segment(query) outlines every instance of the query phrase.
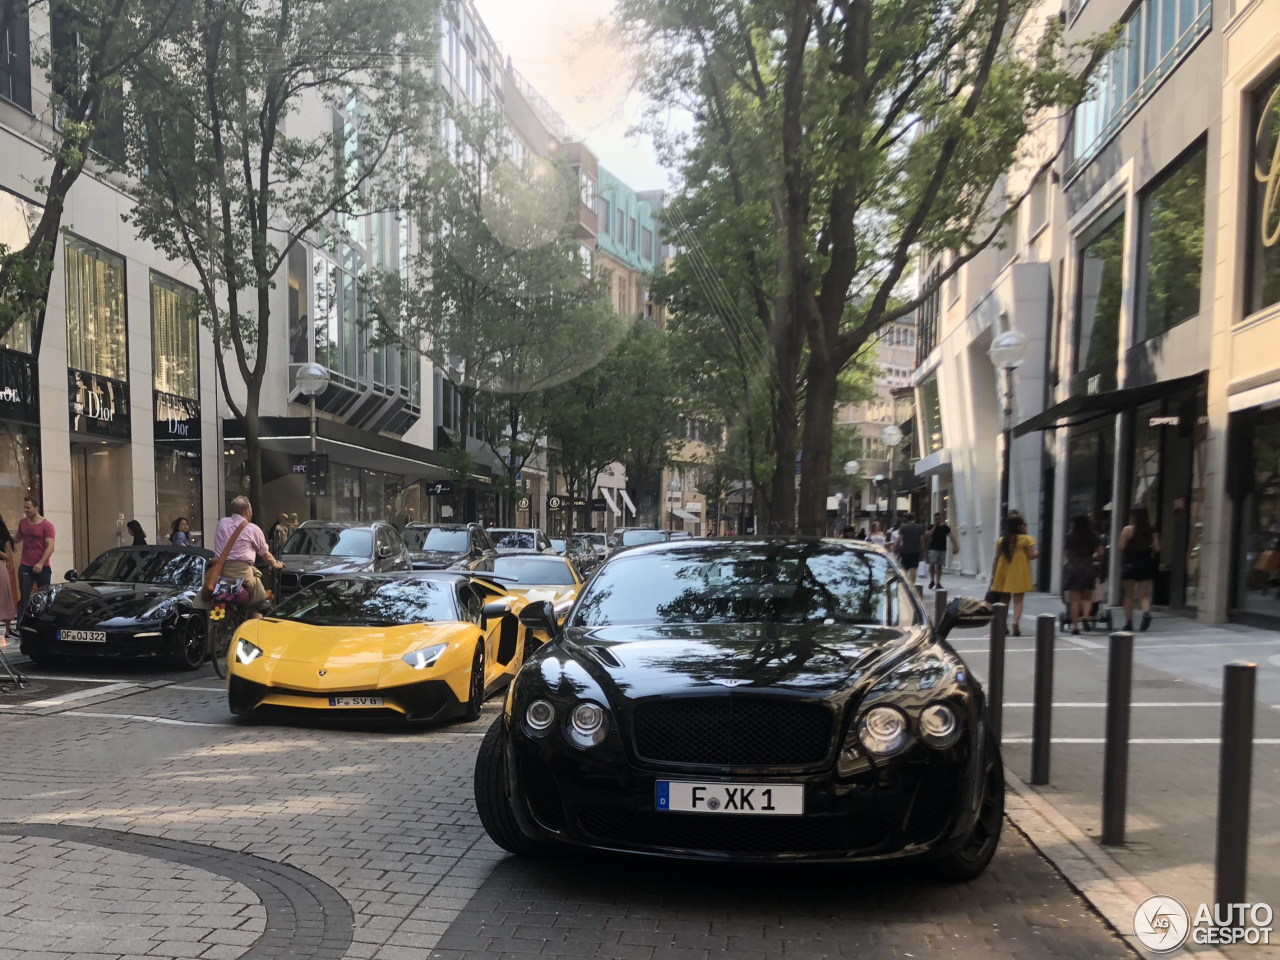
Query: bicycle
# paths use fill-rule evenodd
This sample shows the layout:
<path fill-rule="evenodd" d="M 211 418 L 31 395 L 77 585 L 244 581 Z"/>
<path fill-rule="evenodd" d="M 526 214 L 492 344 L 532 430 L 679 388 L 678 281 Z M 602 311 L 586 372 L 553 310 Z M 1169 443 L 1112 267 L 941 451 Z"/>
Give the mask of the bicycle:
<path fill-rule="evenodd" d="M 213 604 L 207 615 L 207 653 L 213 664 L 215 672 L 220 679 L 225 679 L 228 672 L 228 657 L 231 641 L 240 625 L 248 618 L 247 592 L 243 585 L 243 580 L 221 581 L 215 589 Z"/>

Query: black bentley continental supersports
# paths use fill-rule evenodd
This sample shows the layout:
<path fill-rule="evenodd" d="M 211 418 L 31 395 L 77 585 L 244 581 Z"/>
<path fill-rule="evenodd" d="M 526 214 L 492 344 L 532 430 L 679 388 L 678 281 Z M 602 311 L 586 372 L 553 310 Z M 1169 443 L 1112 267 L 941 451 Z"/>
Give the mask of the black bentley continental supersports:
<path fill-rule="evenodd" d="M 657 544 L 626 551 L 608 560 L 585 587 L 556 640 L 535 653 L 510 687 L 504 711 L 483 740 L 475 771 L 475 798 L 484 827 L 500 847 L 528 857 L 574 847 L 712 860 L 933 861 L 930 868 L 949 878 L 968 879 L 984 871 L 999 843 L 1005 787 L 999 751 L 984 722 L 984 693 L 945 638 L 950 628 L 985 624 L 992 612 L 982 601 L 956 600 L 936 632 L 894 562 L 882 552 L 840 540 L 739 539 Z"/>
<path fill-rule="evenodd" d="M 159 546 L 123 546 L 102 553 L 81 572 L 68 571 L 65 582 L 32 594 L 20 626 L 20 650 L 37 663 L 47 663 L 61 656 L 88 657 L 157 657 L 178 668 L 195 669 L 203 662 L 206 647 L 204 618 L 190 605 L 202 583 L 206 563 L 213 555 L 203 548 Z"/>

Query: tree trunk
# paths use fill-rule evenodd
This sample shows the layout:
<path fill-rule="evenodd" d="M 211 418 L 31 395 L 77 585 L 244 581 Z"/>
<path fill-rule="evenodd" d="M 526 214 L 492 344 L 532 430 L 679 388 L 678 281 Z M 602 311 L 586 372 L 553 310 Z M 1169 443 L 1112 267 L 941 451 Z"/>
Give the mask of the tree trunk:
<path fill-rule="evenodd" d="M 788 344 L 777 346 L 776 353 L 780 383 L 771 418 L 773 445 L 776 455 L 776 466 L 771 482 L 767 513 L 768 528 L 759 532 L 786 534 L 794 532 L 795 500 L 796 411 L 798 351 L 793 351 Z"/>
<path fill-rule="evenodd" d="M 255 514 L 265 518 L 262 502 L 262 453 L 260 437 L 259 398 L 257 388 L 250 383 L 247 399 L 244 420 L 246 452 L 246 468 L 249 484 L 249 498 Z"/>
<path fill-rule="evenodd" d="M 831 465 L 837 380 L 836 372 L 831 364 L 811 349 L 808 366 L 799 510 L 799 533 L 808 536 L 824 536 L 826 532 L 826 507 Z"/>

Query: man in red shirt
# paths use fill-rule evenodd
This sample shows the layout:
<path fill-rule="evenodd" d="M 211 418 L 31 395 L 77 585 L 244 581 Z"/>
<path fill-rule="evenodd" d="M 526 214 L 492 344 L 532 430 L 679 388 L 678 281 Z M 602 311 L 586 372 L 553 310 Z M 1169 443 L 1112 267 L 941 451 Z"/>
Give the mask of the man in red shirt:
<path fill-rule="evenodd" d="M 19 567 L 19 583 L 20 599 L 18 615 L 20 621 L 25 610 L 27 600 L 33 589 L 48 587 L 51 581 L 50 559 L 55 545 L 55 529 L 51 522 L 41 515 L 38 502 L 32 495 L 24 498 L 24 517 L 19 520 L 17 528 L 18 538 L 22 546 Z"/>

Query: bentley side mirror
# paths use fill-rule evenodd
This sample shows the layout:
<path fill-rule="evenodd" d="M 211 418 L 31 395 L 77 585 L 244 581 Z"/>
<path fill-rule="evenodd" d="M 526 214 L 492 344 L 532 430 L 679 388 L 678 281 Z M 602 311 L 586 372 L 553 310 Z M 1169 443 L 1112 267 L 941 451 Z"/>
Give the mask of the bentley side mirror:
<path fill-rule="evenodd" d="M 976 628 L 988 625 L 992 621 L 994 614 L 992 606 L 981 599 L 965 597 L 958 597 L 950 601 L 941 620 L 934 630 L 938 639 L 945 639 L 952 630 Z"/>
<path fill-rule="evenodd" d="M 77 573 L 73 568 L 64 574 L 64 579 L 68 582 L 75 582 L 79 579 Z"/>
<path fill-rule="evenodd" d="M 520 622 L 530 629 L 545 631 L 551 638 L 555 637 L 559 630 L 558 621 L 553 604 L 549 601 L 542 601 L 527 604 L 519 615 Z"/>

